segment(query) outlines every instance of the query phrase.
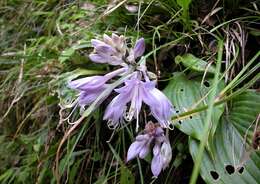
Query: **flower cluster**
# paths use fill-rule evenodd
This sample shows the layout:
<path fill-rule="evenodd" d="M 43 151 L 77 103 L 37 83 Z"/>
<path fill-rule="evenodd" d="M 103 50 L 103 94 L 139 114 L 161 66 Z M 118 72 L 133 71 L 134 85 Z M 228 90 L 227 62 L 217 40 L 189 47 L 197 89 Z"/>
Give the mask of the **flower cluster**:
<path fill-rule="evenodd" d="M 89 56 L 90 60 L 97 63 L 104 63 L 118 67 L 119 68 L 103 76 L 95 76 L 87 77 L 75 80 L 69 82 L 68 86 L 73 89 L 77 90 L 79 95 L 78 100 L 78 105 L 82 107 L 88 106 L 98 99 L 100 100 L 95 103 L 99 104 L 103 102 L 109 94 L 103 95 L 105 90 L 111 87 L 111 82 L 115 77 L 122 76 L 126 76 L 124 81 L 120 85 L 121 87 L 113 89 L 117 94 L 107 107 L 103 119 L 108 121 L 108 127 L 116 128 L 124 124 L 125 121 L 131 121 L 136 118 L 136 129 L 138 132 L 139 126 L 139 117 L 143 104 L 145 104 L 149 107 L 151 114 L 158 122 L 160 126 L 156 126 L 152 131 L 151 128 L 146 128 L 147 134 L 137 136 L 136 140 L 129 148 L 128 161 L 138 155 L 142 159 L 149 151 L 150 143 L 155 142 L 153 150 L 154 157 L 152 163 L 152 170 L 155 176 L 168 165 L 171 155 L 164 155 L 169 152 L 170 146 L 169 142 L 163 134 L 163 128 L 168 128 L 170 124 L 170 120 L 174 111 L 171 103 L 163 93 L 156 88 L 156 81 L 152 79 L 151 72 L 147 71 L 144 58 L 141 58 L 145 51 L 145 42 L 143 38 L 137 40 L 134 47 L 130 48 L 127 46 L 125 37 L 112 34 L 112 36 L 104 35 L 102 41 L 95 39 L 91 40 L 94 50 Z M 161 167 L 155 167 L 155 165 L 161 164 Z M 108 90 L 110 94 L 113 90 L 112 90 Z"/>
<path fill-rule="evenodd" d="M 145 158 L 150 151 L 151 146 L 153 145 L 153 158 L 151 164 L 151 169 L 154 176 L 158 176 L 160 172 L 166 168 L 171 160 L 172 156 L 172 151 L 171 146 L 168 139 L 164 134 L 164 133 L 163 129 L 158 125 L 150 122 L 146 125 L 145 129 L 144 134 L 138 135 L 135 139 L 135 140 L 130 146 L 127 155 L 127 161 L 129 161 L 136 157 L 143 158 L 141 159 Z"/>

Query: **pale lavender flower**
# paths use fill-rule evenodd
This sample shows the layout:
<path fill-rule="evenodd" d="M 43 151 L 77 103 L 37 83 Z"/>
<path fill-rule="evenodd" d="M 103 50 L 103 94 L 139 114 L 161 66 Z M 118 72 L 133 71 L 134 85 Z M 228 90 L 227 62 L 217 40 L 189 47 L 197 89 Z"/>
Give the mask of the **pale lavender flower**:
<path fill-rule="evenodd" d="M 107 74 L 103 76 L 95 76 L 87 77 L 68 82 L 68 87 L 79 91 L 79 99 L 78 101 L 80 106 L 84 107 L 85 105 L 89 105 L 104 91 L 107 87 L 107 86 L 106 82 L 113 78 L 114 77 L 126 71 L 125 67 L 120 69 L 116 70 Z"/>
<path fill-rule="evenodd" d="M 139 38 L 141 39 L 137 40 L 133 50 L 134 50 L 134 57 L 135 59 L 143 55 L 145 51 L 145 43 L 144 38 Z"/>
<path fill-rule="evenodd" d="M 115 125 L 115 127 L 116 127 L 123 122 L 123 117 L 128 121 L 132 121 L 133 117 L 137 118 L 137 127 L 136 127 L 138 130 L 138 116 L 141 109 L 142 103 L 144 97 L 143 94 L 153 86 L 153 82 L 144 82 L 139 79 L 140 76 L 139 73 L 135 72 L 132 77 L 128 80 L 125 81 L 125 86 L 115 90 L 115 91 L 120 94 L 116 96 L 111 102 L 108 106 L 107 108 L 103 119 L 108 120 L 109 124 Z M 128 112 L 127 110 L 127 103 L 128 103 L 131 102 L 130 105 Z"/>
<path fill-rule="evenodd" d="M 172 156 L 172 151 L 171 146 L 168 139 L 164 136 L 162 137 L 158 137 L 155 142 L 155 144 L 153 148 L 153 158 L 151 164 L 151 170 L 154 176 L 158 176 L 162 170 L 164 170 L 169 164 L 171 160 Z"/>
<path fill-rule="evenodd" d="M 154 86 L 153 88 L 151 88 L 147 91 L 145 91 L 146 95 L 145 96 L 144 101 L 150 108 L 152 114 L 160 124 L 162 127 L 167 128 L 168 128 L 171 122 L 171 117 L 173 116 L 174 110 L 172 105 L 168 98 L 159 90 Z"/>
<path fill-rule="evenodd" d="M 135 158 L 136 157 L 142 158 L 142 159 L 146 157 L 150 150 L 150 145 L 153 140 L 153 135 L 147 134 L 143 134 L 145 135 L 139 135 L 137 136 L 135 141 L 131 144 L 128 150 L 127 157 L 127 162 Z"/>
<path fill-rule="evenodd" d="M 136 157 L 142 158 L 143 159 L 150 152 L 150 148 L 152 144 L 154 145 L 153 150 L 153 156 L 151 164 L 151 170 L 154 176 L 158 176 L 162 170 L 164 170 L 169 164 L 171 160 L 172 156 L 172 151 L 170 143 L 167 137 L 165 136 L 162 128 L 157 125 L 159 124 L 148 123 L 146 126 L 145 130 L 145 134 L 141 135 L 138 135 L 135 140 L 130 146 L 128 150 L 127 157 L 127 162 L 131 160 Z"/>
<path fill-rule="evenodd" d="M 93 62 L 102 63 L 107 63 L 113 65 L 122 65 L 124 62 L 124 58 L 126 53 L 126 49 L 127 49 L 124 36 L 119 36 L 115 34 L 111 34 L 113 35 L 110 38 L 108 35 L 104 35 L 103 40 L 103 41 L 98 40 L 96 39 L 92 39 L 91 41 L 93 48 L 94 46 L 94 51 L 93 53 L 89 55 L 89 57 Z"/>
<path fill-rule="evenodd" d="M 125 81 L 125 85 L 121 88 L 114 90 L 120 94 L 115 98 L 112 101 L 107 108 L 104 116 L 104 120 L 108 120 L 110 124 L 118 126 L 118 124 L 123 123 L 123 117 L 125 114 L 125 119 L 130 122 L 134 116 L 137 120 L 137 124 L 136 129 L 138 130 L 139 123 L 138 120 L 138 116 L 140 112 L 141 108 L 143 102 L 149 106 L 151 110 L 152 115 L 158 120 L 162 127 L 169 127 L 171 117 L 173 113 L 173 108 L 170 101 L 167 98 L 162 92 L 155 88 L 155 81 L 144 81 L 146 82 L 140 80 L 140 73 L 135 73 L 131 79 Z M 126 111 L 128 102 L 131 102 L 130 106 L 128 111 Z"/>
<path fill-rule="evenodd" d="M 136 157 L 142 158 L 143 159 L 149 153 L 151 144 L 154 140 L 162 136 L 164 136 L 163 133 L 164 133 L 161 127 L 157 126 L 157 125 L 150 122 L 146 125 L 145 130 L 145 134 L 139 135 L 135 138 L 135 140 L 130 146 L 128 150 L 127 157 L 127 162 L 135 158 Z"/>

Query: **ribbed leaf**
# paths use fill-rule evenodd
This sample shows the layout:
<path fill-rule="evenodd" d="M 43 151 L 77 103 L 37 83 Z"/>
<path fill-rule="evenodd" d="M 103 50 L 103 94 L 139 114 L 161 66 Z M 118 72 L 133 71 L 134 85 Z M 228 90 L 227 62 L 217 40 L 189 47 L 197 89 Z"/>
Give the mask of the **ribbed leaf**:
<path fill-rule="evenodd" d="M 211 84 L 211 79 L 207 80 L 201 86 L 201 78 L 196 80 L 192 79 L 188 79 L 183 73 L 174 73 L 174 77 L 173 77 L 164 91 L 166 95 L 171 101 L 175 107 L 176 113 L 182 113 L 195 108 L 195 105 L 200 101 L 201 103 L 196 107 L 200 107 L 207 104 L 208 97 L 202 100 L 201 99 L 206 95 L 210 88 Z M 186 134 L 190 136 L 199 140 L 201 139 L 206 112 L 202 112 L 195 115 L 186 118 L 178 122 L 174 122 L 176 127 L 178 128 Z M 212 121 L 211 134 L 213 135 L 215 131 L 216 127 L 215 125 L 217 124 L 224 110 L 224 105 L 220 105 L 215 107 L 214 108 L 214 113 L 212 117 Z M 222 81 L 218 87 L 218 92 L 224 87 L 224 83 Z"/>
<path fill-rule="evenodd" d="M 248 91 L 233 99 L 231 106 L 225 116 L 223 116 L 216 131 L 213 143 L 213 149 L 211 149 L 212 153 L 208 151 L 204 152 L 201 168 L 201 176 L 207 183 L 228 184 L 256 184 L 260 183 L 260 152 L 252 149 L 252 136 L 254 128 L 252 125 L 256 119 L 258 114 L 260 111 L 260 93 L 252 91 Z M 194 159 L 198 149 L 199 143 L 197 140 L 190 138 L 190 151 Z M 244 138 L 247 134 L 247 149 L 244 148 Z M 248 153 L 251 149 L 251 154 Z M 209 156 L 214 154 L 214 157 Z M 248 158 L 245 156 L 248 155 Z"/>

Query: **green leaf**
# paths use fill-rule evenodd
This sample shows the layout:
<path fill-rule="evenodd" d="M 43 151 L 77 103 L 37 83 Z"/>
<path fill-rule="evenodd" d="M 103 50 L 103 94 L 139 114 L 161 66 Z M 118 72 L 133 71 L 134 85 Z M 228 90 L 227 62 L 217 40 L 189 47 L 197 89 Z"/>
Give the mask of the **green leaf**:
<path fill-rule="evenodd" d="M 201 168 L 201 177 L 208 183 L 227 184 L 248 184 L 246 183 L 255 184 L 260 183 L 259 177 L 260 175 L 260 155 L 259 151 L 253 150 L 251 141 L 254 128 L 251 124 L 255 121 L 260 110 L 260 93 L 253 91 L 247 91 L 233 99 L 231 106 L 227 115 L 223 116 L 214 136 L 212 153 L 205 151 L 203 157 Z M 195 158 L 199 145 L 199 141 L 190 138 L 190 151 L 193 158 Z M 244 135 L 248 135 L 246 143 L 248 149 L 244 149 Z M 252 153 L 249 154 L 251 149 Z"/>
<path fill-rule="evenodd" d="M 122 165 L 120 170 L 121 172 L 120 179 L 120 183 L 134 184 L 135 182 L 135 178 L 131 172 L 127 167 L 123 166 Z"/>
<path fill-rule="evenodd" d="M 75 50 L 74 48 L 67 48 L 69 49 L 65 49 L 64 52 L 63 50 L 58 60 L 62 63 L 68 60 L 69 58 L 70 60 L 70 57 L 74 54 Z"/>
<path fill-rule="evenodd" d="M 199 58 L 198 58 L 191 54 L 185 54 L 181 56 L 179 55 L 175 57 L 175 63 L 178 64 L 180 63 L 191 70 L 198 72 L 206 72 L 214 74 L 215 70 L 215 66 L 213 65 L 208 66 L 209 63 Z"/>
<path fill-rule="evenodd" d="M 100 176 L 99 176 L 98 180 L 93 184 L 107 184 L 107 180 L 106 176 L 102 176 L 104 175 Z"/>
<path fill-rule="evenodd" d="M 183 8 L 184 9 L 188 9 L 189 5 L 191 2 L 191 0 L 177 0 L 177 4 Z"/>
<path fill-rule="evenodd" d="M 7 180 L 13 175 L 15 171 L 13 169 L 9 169 L 7 170 L 3 173 L 0 175 L 0 181 Z"/>
<path fill-rule="evenodd" d="M 174 106 L 177 113 L 182 113 L 194 108 L 197 103 L 206 95 L 210 88 L 212 81 L 211 79 L 206 80 L 207 85 L 200 84 L 201 79 L 190 80 L 182 73 L 174 73 L 174 77 L 173 77 L 164 91 L 166 95 L 171 101 Z M 183 132 L 188 135 L 201 141 L 202 130 L 203 132 L 203 127 L 206 115 L 206 112 L 202 112 L 200 113 L 186 117 L 184 119 L 173 123 L 178 128 Z M 212 117 L 212 123 L 211 134 L 213 135 L 215 131 L 217 122 L 218 122 L 224 110 L 224 105 L 221 105 L 214 107 L 214 113 Z M 208 96 L 202 100 L 200 104 L 196 107 L 200 107 L 206 104 L 208 100 Z M 225 82 L 221 81 L 218 86 L 218 93 L 224 87 L 224 83 Z"/>

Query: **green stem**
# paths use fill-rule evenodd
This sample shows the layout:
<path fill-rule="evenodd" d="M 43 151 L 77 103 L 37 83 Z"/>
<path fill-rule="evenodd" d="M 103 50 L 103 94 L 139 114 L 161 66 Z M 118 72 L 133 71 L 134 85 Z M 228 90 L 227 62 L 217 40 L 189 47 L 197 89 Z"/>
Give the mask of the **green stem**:
<path fill-rule="evenodd" d="M 211 118 L 213 111 L 215 97 L 217 93 L 218 78 L 220 73 L 221 61 L 222 61 L 223 45 L 223 41 L 221 40 L 219 40 L 218 51 L 218 55 L 216 69 L 213 81 L 213 88 L 212 92 L 209 97 L 209 106 L 207 110 L 206 120 L 203 131 L 202 138 L 199 148 L 197 156 L 195 160 L 195 164 L 193 170 L 190 182 L 190 184 L 196 184 L 197 178 L 198 176 L 204 150 L 206 144 L 208 139 L 209 130 L 211 121 Z"/>
<path fill-rule="evenodd" d="M 214 107 L 219 105 L 223 103 L 228 101 L 244 92 L 244 91 L 250 87 L 257 81 L 260 79 L 260 73 L 258 74 L 246 84 L 243 87 L 238 90 L 234 92 L 230 95 L 218 100 L 213 103 Z M 209 108 L 208 104 L 203 106 L 199 107 L 180 114 L 172 117 L 172 121 L 176 121 L 189 116 L 205 110 Z"/>

